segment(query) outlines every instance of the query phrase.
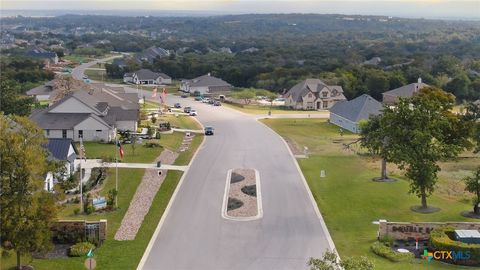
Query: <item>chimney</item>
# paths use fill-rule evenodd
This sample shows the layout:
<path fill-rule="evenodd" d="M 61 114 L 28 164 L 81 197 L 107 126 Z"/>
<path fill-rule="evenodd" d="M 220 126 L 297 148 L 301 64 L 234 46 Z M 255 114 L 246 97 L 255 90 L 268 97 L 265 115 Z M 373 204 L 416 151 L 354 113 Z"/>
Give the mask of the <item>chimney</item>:
<path fill-rule="evenodd" d="M 422 82 L 422 80 L 420 76 L 418 79 L 418 84 L 421 84 Z"/>

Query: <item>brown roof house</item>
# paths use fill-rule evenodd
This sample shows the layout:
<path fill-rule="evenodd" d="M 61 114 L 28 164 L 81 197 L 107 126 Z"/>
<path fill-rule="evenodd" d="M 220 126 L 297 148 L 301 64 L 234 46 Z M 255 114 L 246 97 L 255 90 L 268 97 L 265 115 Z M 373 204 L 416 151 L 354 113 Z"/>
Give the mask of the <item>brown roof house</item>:
<path fill-rule="evenodd" d="M 399 102 L 399 98 L 404 98 L 411 97 L 421 89 L 425 87 L 429 87 L 429 85 L 422 83 L 422 79 L 420 78 L 419 78 L 417 83 L 413 83 L 385 92 L 382 94 L 383 98 L 383 103 L 387 105 L 393 105 Z"/>
<path fill-rule="evenodd" d="M 341 86 L 333 86 L 327 85 L 319 79 L 307 79 L 292 87 L 284 96 L 285 98 L 285 105 L 293 109 L 310 110 L 328 109 L 338 102 L 346 100 Z"/>

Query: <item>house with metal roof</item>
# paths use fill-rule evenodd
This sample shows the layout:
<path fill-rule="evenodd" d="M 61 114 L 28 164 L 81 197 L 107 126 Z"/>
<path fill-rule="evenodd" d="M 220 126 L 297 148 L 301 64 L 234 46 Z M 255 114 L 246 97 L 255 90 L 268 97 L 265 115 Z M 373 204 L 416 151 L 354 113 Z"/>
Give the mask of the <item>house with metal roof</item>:
<path fill-rule="evenodd" d="M 147 85 L 161 85 L 169 84 L 173 83 L 171 77 L 163 73 L 160 73 L 154 72 L 148 69 L 141 69 L 132 73 L 128 73 L 124 74 L 124 82 L 129 83 Z"/>
<path fill-rule="evenodd" d="M 330 123 L 334 124 L 342 128 L 350 131 L 354 133 L 360 133 L 359 123 L 363 120 L 367 120 L 373 115 L 380 115 L 383 107 L 382 104 L 367 94 L 364 94 L 354 99 L 349 101 L 342 101 L 335 104 L 330 110 L 330 117 L 329 119 Z"/>
<path fill-rule="evenodd" d="M 193 94 L 196 93 L 203 95 L 222 94 L 231 91 L 232 85 L 225 81 L 219 78 L 217 78 L 208 73 L 208 74 L 189 80 L 185 80 L 181 82 L 180 89 L 182 91 Z"/>
<path fill-rule="evenodd" d="M 144 50 L 140 53 L 139 53 L 134 57 L 136 58 L 138 62 L 143 62 L 143 61 L 151 63 L 157 58 L 169 57 L 170 53 L 168 50 L 158 47 L 153 46 Z"/>
<path fill-rule="evenodd" d="M 411 97 L 421 89 L 425 87 L 429 87 L 429 85 L 427 84 L 423 83 L 421 78 L 419 78 L 417 83 L 413 83 L 406 85 L 400 87 L 383 93 L 382 96 L 383 103 L 387 105 L 393 105 L 397 103 L 398 103 L 400 98 L 406 98 Z"/>
<path fill-rule="evenodd" d="M 63 171 L 61 175 L 55 175 L 49 171 L 45 177 L 44 188 L 47 191 L 52 191 L 55 184 L 66 179 L 73 174 L 75 169 L 74 164 L 76 157 L 76 150 L 74 145 L 72 139 L 54 138 L 56 139 L 50 138 L 52 139 L 48 139 L 48 143 L 44 146 L 48 153 L 47 160 L 54 160 L 63 163 L 64 167 Z"/>
<path fill-rule="evenodd" d="M 343 88 L 340 86 L 330 86 L 318 79 L 307 79 L 295 85 L 284 95 L 285 101 L 285 105 L 293 109 L 302 110 L 313 110 L 328 109 L 335 105 L 337 102 L 347 100 L 343 93 Z"/>
<path fill-rule="evenodd" d="M 115 92 L 107 89 L 95 89 L 89 92 L 78 90 L 68 95 L 53 105 L 45 109 L 35 110 L 31 114 L 30 119 L 37 123 L 39 127 L 43 129 L 47 138 L 68 138 L 77 141 L 81 138 L 85 141 L 93 141 L 97 140 L 110 141 L 114 138 L 116 130 L 125 130 L 136 131 L 139 114 L 139 107 L 137 94 Z"/>

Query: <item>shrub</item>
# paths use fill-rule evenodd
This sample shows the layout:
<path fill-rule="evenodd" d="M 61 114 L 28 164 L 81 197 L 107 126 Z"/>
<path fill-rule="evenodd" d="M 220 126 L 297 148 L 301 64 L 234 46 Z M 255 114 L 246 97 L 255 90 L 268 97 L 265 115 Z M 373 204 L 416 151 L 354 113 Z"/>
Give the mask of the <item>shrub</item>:
<path fill-rule="evenodd" d="M 379 256 L 383 257 L 393 262 L 409 261 L 410 260 L 414 258 L 414 254 L 410 253 L 400 253 L 393 250 L 389 247 L 382 243 L 377 241 L 371 247 L 372 252 Z"/>
<path fill-rule="evenodd" d="M 454 240 L 454 233 L 455 229 L 450 227 L 440 227 L 436 228 L 430 232 L 430 248 L 434 250 L 453 250 L 457 252 L 461 251 L 464 255 L 468 251 L 471 255 L 471 259 L 467 261 L 463 260 L 456 261 L 455 263 L 460 264 L 472 265 L 480 263 L 480 244 L 469 244 L 461 242 Z"/>
<path fill-rule="evenodd" d="M 119 192 L 115 189 L 112 189 L 108 191 L 107 200 L 107 204 L 108 206 L 112 206 L 116 204 L 115 203 L 116 196 L 118 193 Z"/>
<path fill-rule="evenodd" d="M 76 208 L 73 210 L 74 214 L 74 215 L 78 215 L 80 212 L 80 208 L 76 207 L 78 208 Z"/>
<path fill-rule="evenodd" d="M 85 232 L 82 228 L 77 227 L 72 224 L 66 223 L 68 224 L 59 224 L 57 223 L 52 226 L 52 238 L 55 243 L 59 243 L 63 244 L 70 243 L 76 243 L 84 240 Z"/>
<path fill-rule="evenodd" d="M 257 196 L 256 189 L 256 185 L 248 185 L 250 186 L 245 186 L 241 188 L 241 190 L 244 194 L 255 197 Z"/>
<path fill-rule="evenodd" d="M 156 142 L 155 142 L 147 142 L 143 145 L 148 148 L 157 148 L 162 146 L 158 143 Z"/>
<path fill-rule="evenodd" d="M 69 256 L 76 257 L 84 256 L 88 253 L 90 249 L 94 249 L 95 247 L 96 246 L 91 243 L 87 242 L 80 242 L 70 247 L 70 249 Z"/>

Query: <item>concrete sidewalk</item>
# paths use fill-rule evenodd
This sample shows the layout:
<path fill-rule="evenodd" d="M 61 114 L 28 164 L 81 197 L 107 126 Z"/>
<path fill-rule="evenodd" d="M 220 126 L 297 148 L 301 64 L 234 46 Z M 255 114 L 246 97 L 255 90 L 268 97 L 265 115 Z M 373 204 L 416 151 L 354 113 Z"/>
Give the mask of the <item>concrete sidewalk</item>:
<path fill-rule="evenodd" d="M 118 168 L 134 168 L 147 169 L 170 170 L 185 171 L 188 166 L 183 166 L 171 165 L 161 164 L 161 167 L 157 167 L 157 163 L 127 163 L 119 162 L 118 165 Z M 77 159 L 75 162 L 75 167 L 78 167 L 81 161 L 82 169 L 85 169 L 85 175 L 87 175 L 87 170 L 91 170 L 93 168 L 98 167 L 102 167 L 115 168 L 117 165 L 117 163 L 113 162 L 104 162 L 100 159 L 93 159 L 81 160 Z"/>

